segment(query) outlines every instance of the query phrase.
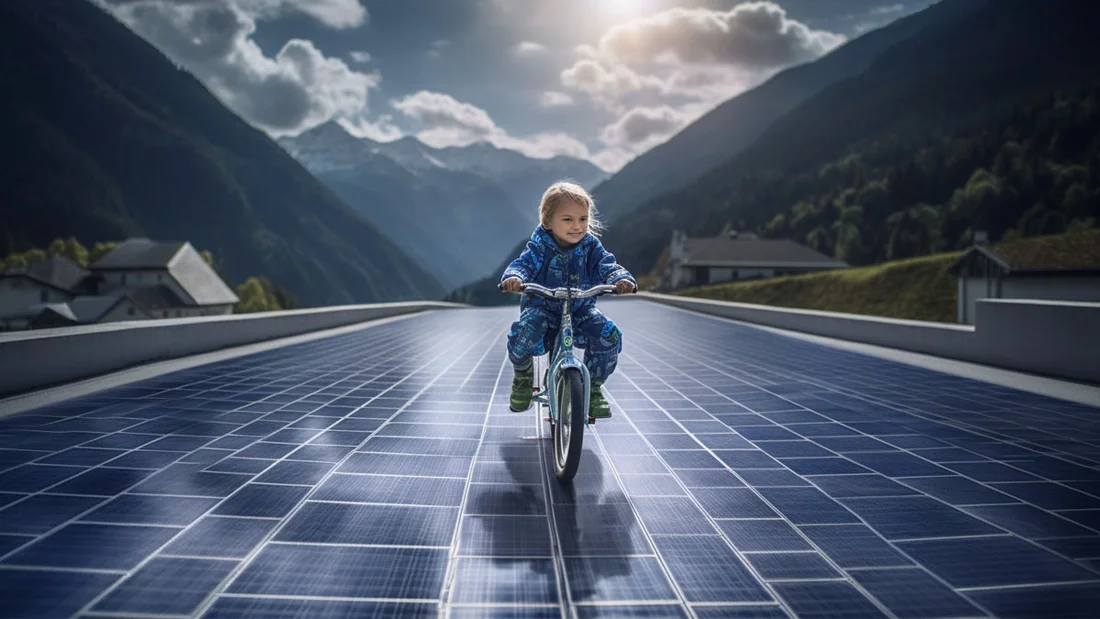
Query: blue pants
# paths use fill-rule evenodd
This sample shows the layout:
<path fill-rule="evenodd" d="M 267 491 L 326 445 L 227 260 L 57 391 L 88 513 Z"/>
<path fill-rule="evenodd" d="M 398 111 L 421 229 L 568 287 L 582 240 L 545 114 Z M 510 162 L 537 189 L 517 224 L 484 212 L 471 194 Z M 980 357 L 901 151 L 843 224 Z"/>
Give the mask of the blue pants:
<path fill-rule="evenodd" d="M 618 355 L 622 349 L 622 334 L 618 327 L 593 305 L 573 314 L 574 346 L 585 348 L 584 363 L 593 381 L 604 381 L 615 371 Z M 552 350 L 560 323 L 560 315 L 534 306 L 522 310 L 518 321 L 512 323 L 507 342 L 509 359 L 516 368 L 523 369 L 528 368 L 532 358 Z"/>

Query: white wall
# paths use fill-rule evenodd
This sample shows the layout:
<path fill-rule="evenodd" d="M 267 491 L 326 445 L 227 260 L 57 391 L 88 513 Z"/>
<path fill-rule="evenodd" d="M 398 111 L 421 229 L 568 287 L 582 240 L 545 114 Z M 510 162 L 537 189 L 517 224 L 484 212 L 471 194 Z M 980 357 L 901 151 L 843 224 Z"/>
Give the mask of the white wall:
<path fill-rule="evenodd" d="M 131 290 L 148 286 L 163 285 L 169 288 L 179 297 L 186 300 L 190 297 L 177 282 L 164 270 L 147 270 L 143 271 L 128 271 L 124 272 L 108 271 L 96 272 L 105 278 L 99 289 L 100 294 L 106 294 L 115 290 Z M 126 283 L 122 282 L 124 276 Z"/>
<path fill-rule="evenodd" d="M 1100 301 L 1100 276 L 1086 277 L 1043 276 L 1041 277 L 1007 277 L 1002 282 L 1002 298 L 1057 300 L 1093 302 Z"/>
<path fill-rule="evenodd" d="M 1100 383 L 1100 303 L 1007 299 L 982 299 L 977 302 L 977 319 L 974 326 L 894 319 L 871 316 L 795 309 L 641 292 L 639 297 L 686 309 L 763 325 L 840 339 L 871 344 L 1070 380 Z"/>
<path fill-rule="evenodd" d="M 0 316 L 26 311 L 30 306 L 42 303 L 65 302 L 73 297 L 62 292 L 42 285 L 25 278 L 5 278 L 0 280 Z"/>
<path fill-rule="evenodd" d="M 398 315 L 440 309 L 463 308 L 463 304 L 423 301 L 316 308 L 238 315 L 180 319 L 144 320 L 4 333 L 0 334 L 0 395 L 10 395 L 83 379 L 155 361 L 175 358 Z"/>

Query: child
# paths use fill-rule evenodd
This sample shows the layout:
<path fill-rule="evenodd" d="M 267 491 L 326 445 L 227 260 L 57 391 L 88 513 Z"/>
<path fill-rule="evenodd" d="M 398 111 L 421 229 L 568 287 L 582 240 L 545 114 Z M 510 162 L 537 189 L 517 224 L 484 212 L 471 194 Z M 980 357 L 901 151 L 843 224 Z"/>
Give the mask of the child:
<path fill-rule="evenodd" d="M 602 284 L 616 284 L 619 294 L 637 291 L 637 283 L 628 271 L 616 262 L 614 255 L 605 250 L 597 236 L 602 226 L 595 218 L 593 198 L 581 187 L 571 182 L 557 182 L 545 191 L 539 209 L 540 221 L 521 255 L 506 268 L 501 279 L 501 289 L 519 293 L 521 283 L 533 282 L 551 288 L 569 285 L 574 288 L 585 289 Z M 549 330 L 555 330 L 559 327 L 562 301 L 524 295 L 521 301 L 519 320 L 512 324 L 508 337 L 508 354 L 515 371 L 509 408 L 516 412 L 528 409 L 532 399 L 533 372 L 532 356 L 544 353 L 544 340 Z M 574 331 L 586 340 L 585 365 L 589 371 L 591 384 L 590 415 L 595 418 L 611 417 L 610 409 L 599 388 L 614 371 L 622 345 L 621 332 L 616 325 L 595 307 L 595 298 L 576 299 L 571 306 Z"/>

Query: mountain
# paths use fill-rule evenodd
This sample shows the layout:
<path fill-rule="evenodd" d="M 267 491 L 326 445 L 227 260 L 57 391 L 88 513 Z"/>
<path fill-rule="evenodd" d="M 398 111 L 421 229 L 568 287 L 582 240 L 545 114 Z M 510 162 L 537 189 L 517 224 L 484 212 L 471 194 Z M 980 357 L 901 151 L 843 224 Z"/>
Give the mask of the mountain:
<path fill-rule="evenodd" d="M 586 161 L 560 156 L 541 160 L 482 142 L 463 147 L 432 148 L 411 136 L 385 143 L 354 137 L 333 121 L 292 137 L 279 138 L 278 143 L 346 201 L 372 220 L 379 223 L 402 246 L 449 288 L 466 284 L 487 274 L 518 239 L 526 239 L 537 222 L 537 208 L 544 189 L 554 181 L 569 178 L 591 188 L 605 173 Z"/>
<path fill-rule="evenodd" d="M 250 276 L 265 276 L 310 305 L 440 298 L 445 293 L 440 281 L 420 268 L 377 228 L 336 196 L 273 141 L 226 109 L 201 83 L 92 2 L 67 0 L 8 0 L 0 4 L 0 86 L 7 93 L 0 102 L 0 130 L 5 146 L 0 164 L 0 186 L 4 186 L 2 254 L 48 244 L 53 238 L 74 236 L 85 244 L 133 236 L 186 241 L 214 253 L 227 277 L 239 282 Z"/>
<path fill-rule="evenodd" d="M 518 305 L 520 297 L 514 294 L 501 292 L 497 287 L 501 276 L 509 264 L 520 255 L 527 243 L 527 238 L 513 245 L 494 269 L 485 276 L 478 280 L 453 290 L 443 299 L 447 301 L 482 306 Z"/>
<path fill-rule="evenodd" d="M 771 125 L 751 147 L 683 189 L 652 200 L 609 230 L 607 245 L 631 270 L 648 271 L 675 227 L 696 236 L 718 234 L 726 225 L 790 237 L 859 265 L 968 244 L 974 229 L 985 229 L 992 237 L 1061 232 L 1071 226 L 1089 226 L 1100 218 L 1100 172 L 1094 164 L 1100 153 L 1100 49 L 1093 34 L 1100 25 L 1100 5 L 1072 0 L 998 0 L 948 27 L 923 31 L 883 52 L 863 74 L 832 85 Z"/>
<path fill-rule="evenodd" d="M 549 158 L 533 158 L 513 150 L 500 148 L 483 141 L 460 147 L 433 148 L 412 137 L 406 137 L 385 143 L 367 141 L 375 149 L 411 170 L 418 171 L 442 168 L 475 174 L 497 184 L 532 228 L 537 221 L 537 207 L 546 188 L 555 181 L 568 179 L 590 189 L 606 178 L 606 173 L 588 161 L 560 155 Z"/>
<path fill-rule="evenodd" d="M 407 161 L 404 165 L 383 153 L 374 142 L 353 137 L 337 124 L 329 122 L 291 138 L 280 138 L 279 143 L 340 197 L 382 228 L 426 270 L 432 273 L 450 290 L 484 275 L 518 239 L 530 235 L 531 224 L 517 211 L 503 191 L 494 183 L 476 174 L 432 164 L 412 165 Z"/>
<path fill-rule="evenodd" d="M 760 85 L 721 104 L 692 123 L 668 140 L 636 158 L 593 190 L 605 220 L 611 223 L 627 215 L 643 203 L 663 194 L 680 188 L 736 155 L 758 138 L 770 124 L 829 86 L 862 73 L 886 49 L 930 27 L 942 27 L 968 17 L 993 0 L 943 0 L 933 6 L 854 39 L 815 61 L 784 70 Z"/>
<path fill-rule="evenodd" d="M 532 158 L 512 150 L 498 148 L 486 142 L 479 142 L 465 147 L 448 147 L 432 151 L 428 153 L 449 168 L 476 174 L 492 181 L 502 188 L 511 201 L 532 227 L 537 223 L 537 209 L 546 188 L 554 182 L 561 180 L 571 180 L 590 190 L 607 177 L 606 173 L 588 161 L 559 155 L 549 158 Z"/>

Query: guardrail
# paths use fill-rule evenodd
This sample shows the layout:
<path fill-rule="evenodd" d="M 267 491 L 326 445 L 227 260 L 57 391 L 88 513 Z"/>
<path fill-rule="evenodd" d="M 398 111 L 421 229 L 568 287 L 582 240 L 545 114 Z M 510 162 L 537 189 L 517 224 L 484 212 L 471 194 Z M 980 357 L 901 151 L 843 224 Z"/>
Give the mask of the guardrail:
<path fill-rule="evenodd" d="M 118 322 L 6 333 L 0 334 L 0 396 L 7 396 L 97 376 L 143 364 L 355 324 L 366 321 L 436 309 L 468 307 L 463 304 L 425 301 L 354 305 L 233 315 Z"/>
<path fill-rule="evenodd" d="M 970 326 L 758 305 L 648 292 L 637 294 L 647 300 L 713 315 L 800 332 L 915 352 L 1051 377 L 1100 384 L 1100 303 L 1014 299 L 982 299 L 978 301 L 975 324 Z"/>

